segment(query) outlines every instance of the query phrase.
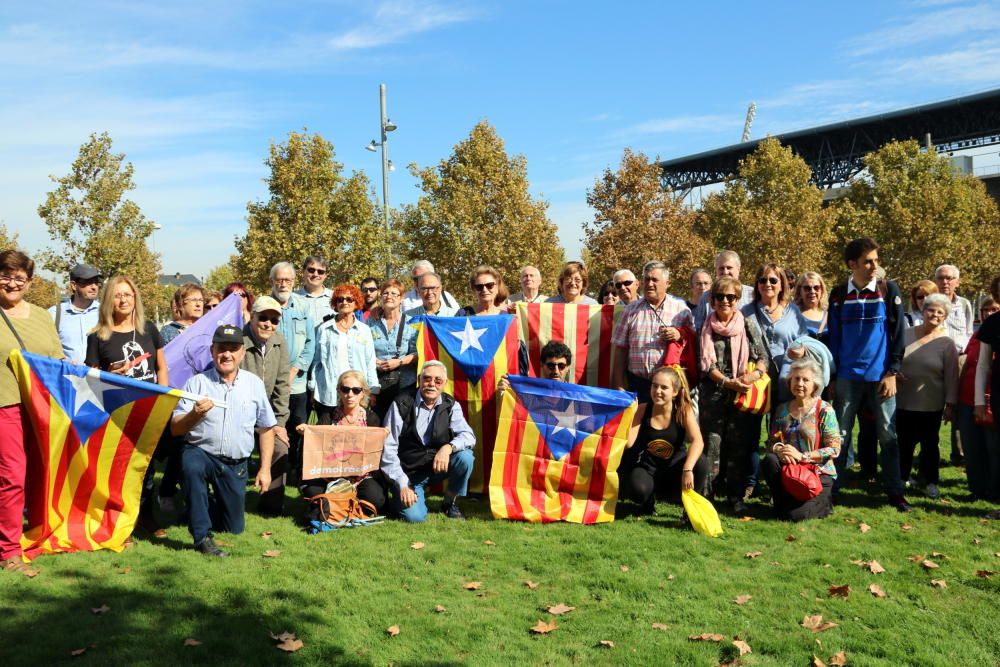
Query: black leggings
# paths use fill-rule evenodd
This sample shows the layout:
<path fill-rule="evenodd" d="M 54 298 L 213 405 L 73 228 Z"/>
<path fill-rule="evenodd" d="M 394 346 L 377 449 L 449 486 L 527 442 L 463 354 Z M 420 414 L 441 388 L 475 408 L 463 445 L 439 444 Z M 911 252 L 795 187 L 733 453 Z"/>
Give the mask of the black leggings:
<path fill-rule="evenodd" d="M 641 452 L 635 465 L 627 475 L 627 479 L 622 481 L 627 498 L 641 505 L 652 502 L 655 494 L 660 497 L 667 497 L 676 502 L 680 500 L 682 474 L 688 451 L 684 449 L 676 452 L 668 459 L 660 459 L 646 452 Z M 698 458 L 693 468 L 694 490 L 703 489 L 708 473 L 708 462 L 703 456 Z"/>
<path fill-rule="evenodd" d="M 939 480 L 940 455 L 939 446 L 939 432 L 942 420 L 942 411 L 914 411 L 897 409 L 896 426 L 900 456 L 900 468 L 901 478 L 905 482 L 911 474 L 916 445 L 920 443 L 919 464 L 919 471 L 925 482 L 937 484 Z"/>
<path fill-rule="evenodd" d="M 768 452 L 761 462 L 761 472 L 771 491 L 777 517 L 795 522 L 829 516 L 833 510 L 831 495 L 833 480 L 830 475 L 823 474 L 819 475 L 822 486 L 822 492 L 816 497 L 804 502 L 795 499 L 785 491 L 781 479 L 781 471 L 782 465 L 776 454 Z"/>
<path fill-rule="evenodd" d="M 381 474 L 378 472 L 364 479 L 357 487 L 357 499 L 369 502 L 376 508 L 376 511 L 379 515 L 386 502 L 386 487 Z M 307 499 L 316 495 L 324 493 L 329 482 L 333 481 L 332 477 L 305 481 L 300 488 L 301 495 Z M 318 510 L 314 504 L 310 504 L 307 517 L 311 520 L 318 520 Z"/>

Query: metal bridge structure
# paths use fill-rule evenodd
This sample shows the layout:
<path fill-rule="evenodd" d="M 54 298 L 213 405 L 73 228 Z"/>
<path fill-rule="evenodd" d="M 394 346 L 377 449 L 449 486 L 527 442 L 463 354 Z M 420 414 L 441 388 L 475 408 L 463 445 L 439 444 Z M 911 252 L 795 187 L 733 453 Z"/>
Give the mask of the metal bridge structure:
<path fill-rule="evenodd" d="M 1000 144 L 1000 88 L 989 91 L 895 111 L 773 136 L 806 161 L 813 171 L 813 180 L 819 187 L 828 188 L 845 183 L 863 169 L 863 156 L 894 140 L 916 140 L 923 145 L 932 145 L 942 153 Z M 740 160 L 754 151 L 763 139 L 755 139 L 726 147 L 660 162 L 662 186 L 677 192 L 685 192 L 694 188 L 722 182 L 736 174 Z"/>

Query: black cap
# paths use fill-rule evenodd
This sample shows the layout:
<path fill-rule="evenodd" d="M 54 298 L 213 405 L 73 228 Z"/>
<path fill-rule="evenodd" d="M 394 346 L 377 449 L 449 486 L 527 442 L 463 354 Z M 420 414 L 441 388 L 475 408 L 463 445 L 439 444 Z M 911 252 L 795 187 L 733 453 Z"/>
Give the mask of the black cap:
<path fill-rule="evenodd" d="M 73 267 L 70 272 L 70 279 L 75 282 L 93 279 L 94 278 L 101 278 L 103 277 L 97 269 L 90 265 L 81 263 Z"/>
<path fill-rule="evenodd" d="M 243 333 L 241 329 L 233 325 L 221 325 L 215 331 L 212 340 L 212 344 L 237 344 L 241 346 L 244 344 Z"/>

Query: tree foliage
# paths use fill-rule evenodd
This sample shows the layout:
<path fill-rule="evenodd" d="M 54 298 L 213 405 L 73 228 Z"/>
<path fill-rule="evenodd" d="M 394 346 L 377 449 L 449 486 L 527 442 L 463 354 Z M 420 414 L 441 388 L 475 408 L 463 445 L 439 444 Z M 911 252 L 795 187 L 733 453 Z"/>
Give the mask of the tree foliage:
<path fill-rule="evenodd" d="M 765 263 L 772 262 L 800 273 L 807 270 L 814 270 L 829 276 L 842 271 L 833 227 L 834 217 L 831 211 L 823 206 L 822 191 L 811 182 L 811 171 L 806 162 L 774 138 L 768 138 L 761 142 L 756 150 L 741 161 L 736 176 L 727 181 L 723 190 L 706 197 L 702 207 L 702 228 L 717 250 L 732 249 L 740 254 L 745 271 L 751 271 Z"/>
<path fill-rule="evenodd" d="M 687 278 L 693 270 L 711 261 L 712 247 L 694 227 L 698 216 L 660 185 L 660 168 L 644 154 L 626 148 L 617 170 L 606 169 L 587 193 L 587 202 L 595 211 L 594 220 L 584 224 L 585 239 L 591 262 L 592 282 L 607 280 L 618 269 L 629 268 L 638 275 L 643 265 L 650 260 L 661 260 L 670 268 L 676 283 Z"/>
<path fill-rule="evenodd" d="M 375 204 L 369 180 L 362 171 L 345 178 L 342 173 L 343 165 L 336 161 L 333 145 L 318 134 L 304 132 L 290 132 L 285 143 L 271 145 L 266 164 L 271 171 L 267 180 L 269 199 L 248 203 L 248 228 L 245 236 L 235 238 L 237 253 L 233 262 L 237 278 L 262 290 L 267 284 L 270 267 L 280 261 L 290 261 L 298 266 L 307 255 L 316 254 L 328 259 L 331 280 L 335 282 L 355 282 L 365 275 L 381 275 L 384 271 L 387 246 L 385 232 Z"/>
<path fill-rule="evenodd" d="M 154 222 L 145 217 L 136 203 L 125 197 L 135 186 L 133 180 L 133 166 L 125 161 L 125 155 L 112 153 L 112 138 L 106 133 L 92 135 L 81 147 L 68 175 L 59 178 L 52 176 L 56 189 L 48 193 L 38 212 L 48 228 L 49 237 L 59 245 L 39 254 L 43 267 L 65 277 L 73 265 L 82 262 L 91 264 L 108 277 L 119 273 L 131 277 L 136 283 L 147 308 L 159 301 L 157 282 L 161 264 L 159 254 L 151 251 L 145 241 L 154 231 Z"/>
<path fill-rule="evenodd" d="M 217 266 L 210 270 L 204 281 L 204 287 L 209 290 L 216 291 L 222 291 L 226 286 L 235 281 L 235 274 L 233 269 L 233 265 L 236 260 L 236 256 L 231 256 L 229 263 Z"/>
<path fill-rule="evenodd" d="M 880 255 L 890 277 L 900 282 L 905 288 L 918 280 L 932 277 L 936 267 L 943 263 L 955 264 L 962 272 L 962 287 L 969 292 L 987 286 L 992 277 L 1000 273 L 1000 215 L 995 201 L 989 196 L 983 183 L 974 177 L 957 173 L 949 161 L 932 150 L 922 150 L 916 141 L 891 142 L 865 157 L 866 171 L 852 181 L 849 196 L 837 206 L 839 236 L 841 241 L 862 236 L 874 237 L 881 246 Z"/>
<path fill-rule="evenodd" d="M 512 292 L 516 292 L 520 267 L 528 263 L 537 266 L 543 277 L 543 289 L 552 290 L 563 261 L 563 251 L 558 239 L 556 226 L 546 217 L 547 202 L 534 199 L 529 192 L 526 158 L 522 155 L 508 156 L 502 139 L 488 122 L 482 120 L 472 130 L 469 136 L 455 146 L 452 154 L 435 166 L 421 169 L 411 163 L 410 172 L 419 179 L 423 194 L 415 205 L 407 207 L 401 221 L 406 251 L 411 259 L 428 259 L 441 275 L 446 288 L 460 295 L 468 294 L 468 280 L 473 269 L 480 264 L 491 264 L 503 275 Z"/>

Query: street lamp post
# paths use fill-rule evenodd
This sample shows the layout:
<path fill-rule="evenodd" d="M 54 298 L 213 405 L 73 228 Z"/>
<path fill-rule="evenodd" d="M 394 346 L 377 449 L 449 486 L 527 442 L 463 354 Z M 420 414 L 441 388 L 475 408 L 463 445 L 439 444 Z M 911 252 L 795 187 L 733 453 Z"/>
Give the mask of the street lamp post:
<path fill-rule="evenodd" d="M 366 148 L 374 153 L 380 145 L 381 149 L 383 218 L 386 235 L 387 248 L 386 271 L 386 278 L 392 278 L 392 259 L 391 236 L 389 216 L 389 173 L 392 169 L 388 153 L 388 133 L 398 128 L 387 116 L 386 105 L 386 84 L 379 84 L 380 112 L 380 142 L 373 140 Z"/>

